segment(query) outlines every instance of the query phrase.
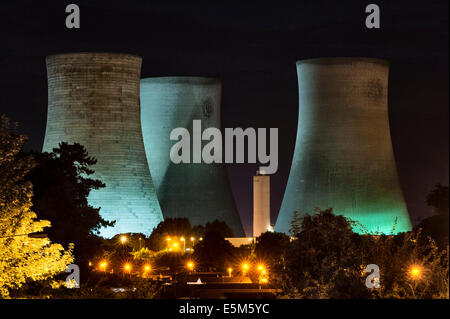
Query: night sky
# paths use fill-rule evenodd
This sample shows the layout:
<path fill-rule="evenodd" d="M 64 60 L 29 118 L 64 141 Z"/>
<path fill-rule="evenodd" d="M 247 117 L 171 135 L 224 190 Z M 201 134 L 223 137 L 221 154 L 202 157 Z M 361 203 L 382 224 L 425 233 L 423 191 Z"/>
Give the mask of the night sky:
<path fill-rule="evenodd" d="M 391 131 L 400 179 L 413 221 L 430 213 L 424 203 L 425 195 L 439 182 L 448 185 L 449 136 L 448 127 L 448 1 L 293 1 L 283 4 L 279 1 L 226 1 L 214 4 L 210 1 L 155 1 L 129 0 L 120 2 L 106 1 L 18 1 L 2 0 L 0 6 L 0 112 L 20 123 L 22 131 L 30 137 L 26 148 L 41 151 L 45 132 L 47 105 L 47 90 L 45 56 L 56 53 L 88 51 L 134 53 L 143 57 L 142 77 L 183 75 L 190 76 L 210 76 L 219 78 L 223 81 L 222 114 L 222 127 L 279 127 L 279 170 L 272 178 L 272 224 L 276 219 L 289 173 L 295 143 L 298 115 L 298 94 L 295 61 L 306 58 L 332 56 L 359 56 L 384 58 L 390 61 L 389 102 Z M 251 231 L 252 201 L 252 177 L 257 170 L 258 164 L 234 164 L 228 166 L 232 186 L 245 229 Z M 365 29 L 365 6 L 370 3 L 379 4 L 381 11 L 381 29 Z M 66 29 L 65 24 L 65 6 L 70 3 L 79 4 L 81 11 L 81 29 Z"/>

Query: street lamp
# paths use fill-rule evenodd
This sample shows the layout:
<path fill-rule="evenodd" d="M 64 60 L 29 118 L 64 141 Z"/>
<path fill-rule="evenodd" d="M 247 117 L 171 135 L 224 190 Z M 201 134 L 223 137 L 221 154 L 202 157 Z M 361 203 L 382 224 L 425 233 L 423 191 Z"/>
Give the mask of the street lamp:
<path fill-rule="evenodd" d="M 229 277 L 231 277 L 232 269 L 233 268 L 229 268 L 227 269 L 228 271 Z"/>
<path fill-rule="evenodd" d="M 130 272 L 132 268 L 131 264 L 127 263 L 125 264 L 124 264 L 123 268 L 125 272 Z"/>
<path fill-rule="evenodd" d="M 180 239 L 183 243 L 183 252 L 186 250 L 185 245 L 185 239 L 186 238 L 182 237 Z"/>
<path fill-rule="evenodd" d="M 120 242 L 123 244 L 125 244 L 127 241 L 127 237 L 124 235 L 123 234 L 120 238 Z"/>
<path fill-rule="evenodd" d="M 415 280 L 420 280 L 422 278 L 422 274 L 423 272 L 422 267 L 417 265 L 414 265 L 410 267 L 409 273 L 412 279 Z"/>
<path fill-rule="evenodd" d="M 192 261 L 188 261 L 186 267 L 187 265 L 187 268 L 190 272 L 193 271 L 194 267 L 194 263 Z"/>
<path fill-rule="evenodd" d="M 108 263 L 105 261 L 101 261 L 99 265 L 100 270 L 102 271 L 106 271 L 106 270 Z"/>
<path fill-rule="evenodd" d="M 242 266 L 243 272 L 244 277 L 249 269 L 249 265 L 247 263 L 243 263 Z"/>

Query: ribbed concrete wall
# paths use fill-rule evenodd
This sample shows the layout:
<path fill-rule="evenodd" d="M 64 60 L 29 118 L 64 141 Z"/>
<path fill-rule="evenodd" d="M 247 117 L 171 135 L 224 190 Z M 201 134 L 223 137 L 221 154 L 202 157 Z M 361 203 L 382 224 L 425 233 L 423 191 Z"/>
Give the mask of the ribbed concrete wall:
<path fill-rule="evenodd" d="M 92 191 L 88 199 L 91 206 L 101 207 L 101 216 L 108 220 L 117 220 L 114 228 L 108 227 L 100 233 L 104 236 L 110 237 L 118 233 L 131 232 L 139 232 L 149 234 L 152 230 L 163 218 L 149 171 L 142 139 L 140 120 L 139 89 L 140 80 L 141 58 L 136 56 L 121 54 L 97 53 L 75 53 L 55 55 L 47 57 L 48 88 L 48 108 L 47 125 L 43 151 L 52 151 L 62 140 L 71 143 L 78 142 L 85 146 L 89 154 L 99 160 L 95 166 L 95 177 L 106 183 L 106 188 Z"/>
<path fill-rule="evenodd" d="M 192 159 L 192 126 L 193 120 L 201 120 L 202 130 L 208 127 L 220 128 L 221 83 L 217 79 L 193 77 L 161 77 L 141 79 L 141 114 L 144 143 L 147 157 L 164 217 L 187 217 L 193 225 L 202 224 L 217 219 L 226 222 L 234 231 L 234 236 L 243 236 L 244 232 L 229 183 L 226 169 L 223 164 L 185 163 L 173 164 L 170 159 L 170 149 L 176 142 L 170 140 L 170 133 L 174 128 L 181 127 L 188 129 L 191 135 L 191 161 Z"/>
<path fill-rule="evenodd" d="M 259 236 L 268 230 L 270 226 L 270 175 L 262 176 L 264 175 L 253 176 L 253 237 Z"/>
<path fill-rule="evenodd" d="M 315 207 L 332 208 L 336 214 L 341 214 L 359 222 L 370 232 L 391 233 L 396 218 L 398 218 L 395 233 L 412 229 L 399 181 L 391 141 L 388 114 L 388 66 L 385 61 L 365 58 L 326 58 L 305 60 L 297 62 L 299 94 L 299 114 L 297 138 L 289 179 L 275 229 L 287 233 L 294 209 L 301 214 L 312 213 Z"/>

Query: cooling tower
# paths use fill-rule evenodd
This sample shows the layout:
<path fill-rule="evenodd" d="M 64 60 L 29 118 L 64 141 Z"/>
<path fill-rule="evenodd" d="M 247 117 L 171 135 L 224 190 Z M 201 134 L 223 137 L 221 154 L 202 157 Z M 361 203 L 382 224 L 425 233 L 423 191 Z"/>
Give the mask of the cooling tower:
<path fill-rule="evenodd" d="M 268 231 L 271 225 L 270 222 L 270 175 L 263 175 L 263 172 L 258 172 L 258 175 L 253 177 L 253 237 L 258 237 L 263 233 Z"/>
<path fill-rule="evenodd" d="M 187 217 L 193 225 L 204 224 L 216 219 L 226 222 L 233 230 L 235 236 L 243 236 L 244 232 L 229 183 L 225 165 L 217 163 L 207 164 L 203 162 L 199 163 L 185 163 L 173 164 L 170 158 L 171 147 L 177 142 L 169 139 L 172 130 L 179 127 L 188 129 L 192 140 L 193 130 L 193 120 L 201 120 L 202 130 L 211 127 L 220 128 L 221 81 L 212 78 L 190 77 L 161 77 L 141 79 L 141 116 L 144 142 L 148 163 L 151 170 L 164 218 Z M 193 142 L 191 142 L 191 162 L 192 160 L 192 148 Z M 204 141 L 202 145 L 208 143 Z"/>
<path fill-rule="evenodd" d="M 411 225 L 398 177 L 391 141 L 388 114 L 388 65 L 386 61 L 366 58 L 325 58 L 306 60 L 297 62 L 299 93 L 299 108 L 298 127 L 295 150 L 287 186 L 276 225 L 276 231 L 288 232 L 294 211 L 298 211 L 300 215 L 312 214 L 317 206 L 323 209 L 332 208 L 335 213 L 352 219 L 362 224 L 368 232 L 391 233 L 397 219 L 395 233 L 411 230 Z M 361 229 L 355 228 L 360 233 Z"/>
<path fill-rule="evenodd" d="M 106 188 L 92 191 L 88 199 L 89 204 L 95 207 L 101 207 L 100 213 L 104 219 L 117 221 L 114 228 L 109 227 L 101 231 L 102 236 L 111 237 L 119 233 L 131 232 L 149 234 L 163 218 L 146 160 L 140 121 L 139 88 L 141 61 L 140 57 L 124 54 L 96 53 L 74 53 L 55 55 L 47 57 L 48 88 L 48 111 L 46 132 L 43 151 L 51 152 L 62 140 L 71 143 L 77 142 L 85 146 L 90 156 L 99 160 L 94 167 L 95 173 L 94 177 L 99 179 L 106 184 Z"/>

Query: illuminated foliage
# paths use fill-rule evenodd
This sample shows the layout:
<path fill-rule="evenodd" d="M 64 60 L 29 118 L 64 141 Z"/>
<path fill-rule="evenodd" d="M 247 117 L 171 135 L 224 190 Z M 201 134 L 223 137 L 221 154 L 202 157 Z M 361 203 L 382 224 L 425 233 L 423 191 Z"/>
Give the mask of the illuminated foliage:
<path fill-rule="evenodd" d="M 16 132 L 16 128 L 12 129 L 8 119 L 2 116 L 0 126 L 0 297 L 7 298 L 11 290 L 19 288 L 28 281 L 33 281 L 47 279 L 65 270 L 67 264 L 71 263 L 73 259 L 71 251 L 72 247 L 67 251 L 59 244 L 52 244 L 48 238 L 30 238 L 27 234 L 39 232 L 50 226 L 50 222 L 45 220 L 36 220 L 36 215 L 31 209 L 32 187 L 31 183 L 24 180 L 25 176 L 34 165 L 32 157 L 23 155 L 21 151 L 26 139 L 25 135 L 20 135 Z"/>

